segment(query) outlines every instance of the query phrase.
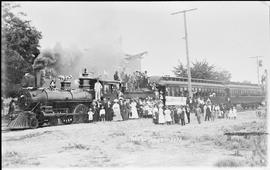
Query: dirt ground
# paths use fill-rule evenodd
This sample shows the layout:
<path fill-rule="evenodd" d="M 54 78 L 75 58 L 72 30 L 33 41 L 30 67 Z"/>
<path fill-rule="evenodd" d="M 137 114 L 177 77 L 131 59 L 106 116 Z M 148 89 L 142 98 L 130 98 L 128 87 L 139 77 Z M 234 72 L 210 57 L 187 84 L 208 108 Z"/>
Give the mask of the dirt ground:
<path fill-rule="evenodd" d="M 198 124 L 194 115 L 191 115 L 191 123 L 185 126 L 177 125 L 156 125 L 152 123 L 152 119 L 145 119 L 131 120 L 119 122 L 102 122 L 83 124 L 64 125 L 17 131 L 7 131 L 2 127 L 2 168 L 19 167 L 57 167 L 116 167 L 133 166 L 145 167 L 158 166 L 162 167 L 189 166 L 216 166 L 217 162 L 224 160 L 231 160 L 244 163 L 249 160 L 252 154 L 252 149 L 249 147 L 240 149 L 240 156 L 234 154 L 238 146 L 234 147 L 232 141 L 227 141 L 227 137 L 223 135 L 225 131 L 234 130 L 238 128 L 247 130 L 253 127 L 251 130 L 265 130 L 263 119 L 257 118 L 254 111 L 248 111 L 244 112 L 240 112 L 236 120 L 217 119 L 213 122 L 205 122 Z"/>

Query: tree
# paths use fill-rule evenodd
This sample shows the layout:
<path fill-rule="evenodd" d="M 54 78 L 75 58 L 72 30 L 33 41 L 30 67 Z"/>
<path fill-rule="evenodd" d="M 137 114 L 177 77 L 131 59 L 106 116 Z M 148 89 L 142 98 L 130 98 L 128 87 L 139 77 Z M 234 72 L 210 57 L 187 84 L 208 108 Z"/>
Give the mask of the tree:
<path fill-rule="evenodd" d="M 214 65 L 210 65 L 207 61 L 203 60 L 204 61 L 197 61 L 193 63 L 190 69 L 192 78 L 205 79 L 213 80 L 226 81 L 230 81 L 231 77 L 231 74 L 227 71 L 226 70 L 218 71 L 216 70 Z M 186 69 L 180 61 L 179 63 L 175 68 L 174 66 L 173 73 L 178 77 L 187 77 L 187 67 Z"/>
<path fill-rule="evenodd" d="M 195 78 L 206 79 L 213 79 L 214 77 L 214 69 L 215 67 L 204 60 L 205 61 L 197 61 L 194 63 L 192 63 L 193 67 L 192 65 L 191 72 L 191 77 Z"/>
<path fill-rule="evenodd" d="M 180 64 L 175 67 L 174 68 L 173 73 L 178 77 L 187 77 L 187 70 L 180 61 L 179 63 Z"/>
<path fill-rule="evenodd" d="M 32 65 L 35 59 L 38 55 L 40 53 L 39 48 L 39 41 L 42 37 L 41 32 L 31 25 L 29 20 L 23 19 L 26 15 L 22 12 L 15 13 L 14 10 L 21 6 L 15 4 L 7 3 L 3 3 L 2 6 L 2 40 L 2 59 L 1 63 L 2 67 L 2 92 L 9 97 L 14 90 L 13 86 L 17 88 L 21 81 L 24 75 L 33 71 Z"/>
<path fill-rule="evenodd" d="M 226 81 L 230 81 L 231 79 L 231 73 L 225 70 L 221 70 L 223 71 L 215 71 L 213 75 L 213 77 L 214 75 L 213 80 Z"/>

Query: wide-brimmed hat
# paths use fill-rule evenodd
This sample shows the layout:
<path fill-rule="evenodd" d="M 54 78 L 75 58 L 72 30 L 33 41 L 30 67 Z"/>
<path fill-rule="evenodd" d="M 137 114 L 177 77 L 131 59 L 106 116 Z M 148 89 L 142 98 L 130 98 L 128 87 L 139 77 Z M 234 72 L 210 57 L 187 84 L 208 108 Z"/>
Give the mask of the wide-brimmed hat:
<path fill-rule="evenodd" d="M 114 99 L 114 102 L 118 102 L 118 99 Z"/>

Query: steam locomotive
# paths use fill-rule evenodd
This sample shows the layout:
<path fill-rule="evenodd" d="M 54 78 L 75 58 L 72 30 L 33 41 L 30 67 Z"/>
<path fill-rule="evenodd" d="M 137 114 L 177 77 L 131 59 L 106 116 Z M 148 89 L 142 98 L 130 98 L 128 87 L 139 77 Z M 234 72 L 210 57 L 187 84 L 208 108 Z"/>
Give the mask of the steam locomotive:
<path fill-rule="evenodd" d="M 98 78 L 93 78 L 88 75 L 86 68 L 79 78 L 79 87 L 76 89 L 71 89 L 71 81 L 67 80 L 62 80 L 60 89 L 54 88 L 26 88 L 21 90 L 18 97 L 18 102 L 17 104 L 19 109 L 10 115 L 11 120 L 8 125 L 9 129 L 17 129 L 36 128 L 46 123 L 50 125 L 57 125 L 60 120 L 63 124 L 80 123 L 87 121 L 87 113 L 94 96 L 94 85 Z M 103 96 L 113 98 L 117 97 L 117 91 L 121 86 L 121 81 L 111 81 L 99 80 L 104 87 Z"/>

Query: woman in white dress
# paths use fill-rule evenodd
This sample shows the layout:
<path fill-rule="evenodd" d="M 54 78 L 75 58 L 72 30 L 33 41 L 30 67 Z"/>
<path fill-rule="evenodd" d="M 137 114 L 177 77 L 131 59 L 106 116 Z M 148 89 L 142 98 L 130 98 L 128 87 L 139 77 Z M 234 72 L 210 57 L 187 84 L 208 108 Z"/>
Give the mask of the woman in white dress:
<path fill-rule="evenodd" d="M 133 119 L 138 119 L 139 118 L 136 106 L 137 105 L 135 101 L 132 101 L 131 104 L 131 110 L 132 114 L 130 118 Z"/>
<path fill-rule="evenodd" d="M 165 122 L 165 117 L 163 111 L 162 105 L 160 105 L 159 108 L 158 121 L 159 124 L 164 124 Z"/>
<path fill-rule="evenodd" d="M 233 119 L 236 119 L 237 115 L 237 111 L 235 107 L 233 107 L 232 112 L 233 114 L 232 115 Z"/>
<path fill-rule="evenodd" d="M 167 106 L 164 112 L 165 114 L 165 120 L 168 125 L 171 124 L 172 120 L 171 116 L 171 112 Z"/>
<path fill-rule="evenodd" d="M 113 108 L 114 115 L 113 120 L 114 121 L 118 121 L 122 120 L 122 118 L 120 110 L 120 105 L 116 102 L 118 102 L 117 98 L 115 101 L 114 99 L 114 103 L 112 108 Z"/>
<path fill-rule="evenodd" d="M 231 119 L 233 118 L 233 109 L 231 107 L 228 114 L 228 118 Z"/>
<path fill-rule="evenodd" d="M 152 119 L 153 117 L 153 123 L 157 124 L 158 122 L 158 107 L 155 105 L 153 109 L 153 114 Z"/>

